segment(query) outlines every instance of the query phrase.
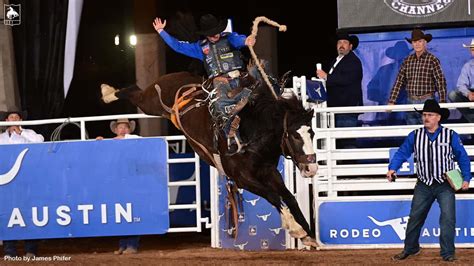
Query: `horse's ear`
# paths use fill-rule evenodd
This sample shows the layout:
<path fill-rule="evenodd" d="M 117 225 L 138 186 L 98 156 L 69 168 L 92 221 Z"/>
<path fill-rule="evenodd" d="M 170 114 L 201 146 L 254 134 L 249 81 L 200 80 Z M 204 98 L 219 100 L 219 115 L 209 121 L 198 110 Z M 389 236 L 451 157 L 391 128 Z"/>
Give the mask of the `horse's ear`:
<path fill-rule="evenodd" d="M 296 98 L 297 97 L 293 90 L 289 89 L 287 89 L 283 88 L 283 92 L 281 93 L 281 97 L 288 100 L 294 98 Z"/>
<path fill-rule="evenodd" d="M 305 116 L 306 118 L 311 120 L 313 118 L 314 114 L 314 111 L 311 107 L 310 109 L 306 111 Z"/>

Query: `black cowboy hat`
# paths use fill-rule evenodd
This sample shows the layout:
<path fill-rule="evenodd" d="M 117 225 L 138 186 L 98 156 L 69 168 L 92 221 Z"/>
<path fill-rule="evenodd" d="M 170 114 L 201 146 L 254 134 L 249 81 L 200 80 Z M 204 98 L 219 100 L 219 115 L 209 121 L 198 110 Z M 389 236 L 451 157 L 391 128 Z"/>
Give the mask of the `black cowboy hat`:
<path fill-rule="evenodd" d="M 343 40 L 348 40 L 352 45 L 352 50 L 354 50 L 358 47 L 359 43 L 359 41 L 358 37 L 354 35 L 350 35 L 347 33 L 338 33 L 336 36 L 336 41 Z"/>
<path fill-rule="evenodd" d="M 210 14 L 205 14 L 207 15 L 203 15 L 200 19 L 200 30 L 196 33 L 205 36 L 213 36 L 220 33 L 224 31 L 227 26 L 227 20 L 224 19 L 218 20 L 214 15 Z"/>
<path fill-rule="evenodd" d="M 427 41 L 425 42 L 430 42 L 432 39 L 432 35 L 430 34 L 425 34 L 419 29 L 414 29 L 411 34 L 411 39 L 407 38 L 404 38 L 410 43 L 413 41 L 417 41 L 421 39 L 425 39 Z"/>
<path fill-rule="evenodd" d="M 27 112 L 25 111 L 16 110 L 12 110 L 10 111 L 0 111 L 0 119 L 1 121 L 5 121 L 10 114 L 18 114 L 22 120 L 25 120 L 27 116 Z"/>
<path fill-rule="evenodd" d="M 423 108 L 423 110 L 417 110 L 415 107 L 415 109 L 418 113 L 429 112 L 437 113 L 441 115 L 441 120 L 445 120 L 449 117 L 450 113 L 448 109 L 444 108 L 441 108 L 437 101 L 433 99 L 429 99 L 425 101 Z"/>

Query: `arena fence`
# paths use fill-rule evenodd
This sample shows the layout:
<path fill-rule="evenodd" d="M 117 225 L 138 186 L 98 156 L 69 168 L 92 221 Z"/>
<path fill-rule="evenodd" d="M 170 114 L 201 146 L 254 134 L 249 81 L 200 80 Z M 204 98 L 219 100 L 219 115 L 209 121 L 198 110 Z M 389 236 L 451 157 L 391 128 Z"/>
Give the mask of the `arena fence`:
<path fill-rule="evenodd" d="M 335 114 L 352 113 L 368 114 L 378 112 L 396 112 L 422 110 L 424 105 L 409 105 L 342 107 L 327 108 L 324 104 L 304 103 L 315 110 L 313 125 L 315 133 L 314 145 L 320 166 L 317 175 L 311 179 L 300 178 L 298 171 L 294 171 L 294 179 L 288 182 L 294 183 L 296 196 L 305 216 L 309 219 L 313 207 L 313 220 L 316 230 L 316 237 L 322 248 L 364 248 L 385 247 L 389 248 L 402 246 L 409 206 L 416 180 L 412 175 L 414 171 L 413 158 L 402 167 L 406 174 L 401 172 L 396 182 L 388 183 L 385 176 L 390 154 L 394 152 L 409 133 L 422 125 L 367 126 L 344 128 L 336 128 L 334 121 Z M 457 193 L 457 232 L 456 241 L 458 247 L 474 247 L 474 224 L 469 217 L 473 206 L 472 193 Z M 425 246 L 437 246 L 439 233 L 437 207 L 433 207 L 422 232 L 421 243 Z M 474 133 L 474 125 L 468 123 L 442 124 L 456 131 L 469 144 Z M 306 80 L 304 76 L 293 80 L 293 90 L 301 94 L 301 99 L 307 99 L 304 86 Z M 357 147 L 342 149 L 336 147 L 336 141 L 342 139 L 356 139 Z M 474 108 L 474 103 L 448 103 L 440 106 L 449 109 L 466 108 Z M 469 156 L 474 156 L 474 146 L 464 145 Z M 470 187 L 474 185 L 472 181 Z"/>

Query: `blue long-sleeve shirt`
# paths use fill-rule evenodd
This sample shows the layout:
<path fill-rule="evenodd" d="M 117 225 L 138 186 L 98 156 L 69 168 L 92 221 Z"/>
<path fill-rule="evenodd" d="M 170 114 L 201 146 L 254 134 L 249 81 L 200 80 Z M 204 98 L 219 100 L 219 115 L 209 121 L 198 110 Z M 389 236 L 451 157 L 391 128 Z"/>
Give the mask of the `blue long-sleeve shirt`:
<path fill-rule="evenodd" d="M 201 45 L 200 46 L 201 41 L 193 42 L 193 43 L 181 41 L 168 34 L 164 29 L 159 34 L 164 41 L 169 46 L 175 51 L 184 55 L 204 61 L 205 55 L 202 50 Z M 240 35 L 234 32 L 227 34 L 227 38 L 229 42 L 234 48 L 239 49 L 245 46 L 245 41 L 247 37 L 244 35 Z"/>
<path fill-rule="evenodd" d="M 465 64 L 464 64 L 457 82 L 457 88 L 464 96 L 468 97 L 468 93 L 470 92 L 469 88 L 474 88 L 474 59 L 472 59 Z"/>
<path fill-rule="evenodd" d="M 458 134 L 454 131 L 451 140 L 451 146 L 454 156 L 455 161 L 458 162 L 464 181 L 469 182 L 471 178 L 470 164 L 470 160 Z M 393 157 L 387 169 L 397 171 L 401 166 L 411 155 L 414 151 L 415 141 L 415 131 L 412 131 L 405 140 Z M 427 133 L 429 139 L 433 141 L 436 139 L 442 128 L 442 126 L 438 126 L 440 127 L 433 133 Z"/>

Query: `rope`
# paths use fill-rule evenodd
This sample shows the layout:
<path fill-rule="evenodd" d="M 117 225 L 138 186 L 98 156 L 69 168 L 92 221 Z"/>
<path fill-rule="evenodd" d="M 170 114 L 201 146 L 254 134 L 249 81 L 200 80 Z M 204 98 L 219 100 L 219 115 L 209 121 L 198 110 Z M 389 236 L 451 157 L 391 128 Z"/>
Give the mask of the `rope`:
<path fill-rule="evenodd" d="M 51 135 L 50 140 L 54 142 L 55 141 L 60 141 L 61 139 L 61 132 L 65 126 L 69 125 L 70 124 L 77 126 L 80 130 L 81 128 L 80 123 L 78 122 L 71 122 L 69 117 L 66 120 L 53 131 Z M 89 139 L 88 134 L 86 129 L 86 139 Z"/>
<path fill-rule="evenodd" d="M 253 22 L 252 32 L 250 36 L 248 37 L 252 37 L 256 39 L 257 34 L 258 30 L 258 24 L 263 21 L 264 22 L 272 26 L 277 27 L 278 27 L 280 32 L 285 32 L 287 29 L 286 25 L 281 25 L 276 22 L 269 19 L 263 16 L 262 16 L 255 18 Z M 249 49 L 251 53 L 252 57 L 256 64 L 263 78 L 268 86 L 274 97 L 276 99 L 278 98 L 268 77 L 261 65 L 253 48 L 253 46 L 249 45 Z"/>

